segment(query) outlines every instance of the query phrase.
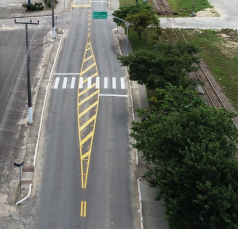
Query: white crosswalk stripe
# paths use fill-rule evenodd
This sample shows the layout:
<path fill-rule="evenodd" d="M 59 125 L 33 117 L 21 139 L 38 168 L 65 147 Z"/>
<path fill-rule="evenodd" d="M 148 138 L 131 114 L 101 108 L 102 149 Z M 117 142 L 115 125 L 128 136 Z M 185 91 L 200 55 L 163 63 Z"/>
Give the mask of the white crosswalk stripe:
<path fill-rule="evenodd" d="M 115 89 L 116 89 L 116 77 L 112 77 L 112 88 Z"/>
<path fill-rule="evenodd" d="M 107 89 L 111 88 L 113 89 L 117 89 L 118 87 L 121 89 L 126 89 L 126 86 L 124 77 L 119 78 L 118 81 L 116 77 L 110 77 L 112 78 L 106 77 L 101 77 L 101 79 L 100 81 L 100 77 L 88 77 L 87 79 L 82 77 L 79 77 L 79 86 L 78 84 L 79 89 L 88 88 L 88 89 L 92 87 L 94 84 L 96 89 L 100 88 Z M 51 87 L 54 89 L 58 89 L 60 88 L 65 89 L 69 88 L 71 89 L 75 88 L 76 82 L 76 77 L 56 77 L 55 80 L 54 85 Z M 100 84 L 101 81 L 101 85 Z M 109 86 L 110 84 L 110 88 Z"/>
<path fill-rule="evenodd" d="M 100 78 L 98 77 L 96 77 L 96 87 L 98 90 L 100 83 Z"/>
<path fill-rule="evenodd" d="M 64 77 L 63 85 L 62 88 L 65 89 L 66 89 L 67 83 L 67 77 Z"/>
<path fill-rule="evenodd" d="M 89 76 L 87 83 L 87 88 L 91 88 L 91 82 L 92 78 L 90 77 Z"/>
<path fill-rule="evenodd" d="M 83 88 L 83 78 L 81 76 L 79 79 L 80 83 L 79 81 L 79 87 L 80 89 Z"/>
<path fill-rule="evenodd" d="M 74 88 L 75 82 L 76 77 L 72 77 L 71 83 L 71 87 L 69 88 Z"/>
<path fill-rule="evenodd" d="M 54 88 L 55 89 L 57 89 L 59 84 L 60 77 L 56 77 Z"/>
<path fill-rule="evenodd" d="M 125 81 L 123 77 L 121 77 L 121 89 L 125 89 Z"/>
<path fill-rule="evenodd" d="M 104 87 L 105 89 L 108 88 L 108 77 L 104 77 Z"/>

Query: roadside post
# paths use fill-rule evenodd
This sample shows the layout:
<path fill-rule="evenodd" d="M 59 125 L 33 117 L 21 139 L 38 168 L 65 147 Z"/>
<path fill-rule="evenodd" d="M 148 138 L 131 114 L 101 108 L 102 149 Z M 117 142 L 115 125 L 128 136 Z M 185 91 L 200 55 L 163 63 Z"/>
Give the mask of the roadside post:
<path fill-rule="evenodd" d="M 22 163 L 18 164 L 19 163 L 14 163 L 15 168 L 16 167 L 19 167 L 19 171 L 20 171 L 19 175 L 20 189 L 20 197 L 21 195 L 21 167 L 23 166 L 24 162 L 24 160 Z"/>
<path fill-rule="evenodd" d="M 196 16 L 196 13 L 194 11 L 194 0 L 192 0 L 192 11 L 191 16 L 194 17 Z"/>
<path fill-rule="evenodd" d="M 28 114 L 29 120 L 28 124 L 33 124 L 33 118 L 32 107 L 31 96 L 31 92 L 30 75 L 30 54 L 28 40 L 28 24 L 39 25 L 39 19 L 37 23 L 33 23 L 31 19 L 30 22 L 17 22 L 16 19 L 14 20 L 15 24 L 25 24 L 26 36 L 26 50 L 27 56 L 26 54 L 27 62 L 27 79 L 28 97 Z"/>
<path fill-rule="evenodd" d="M 111 16 L 118 19 L 119 20 L 120 20 L 125 23 L 125 24 L 127 28 L 127 33 L 126 46 L 126 55 L 128 55 L 128 28 L 130 25 L 130 23 L 118 17 L 111 15 L 109 16 Z"/>

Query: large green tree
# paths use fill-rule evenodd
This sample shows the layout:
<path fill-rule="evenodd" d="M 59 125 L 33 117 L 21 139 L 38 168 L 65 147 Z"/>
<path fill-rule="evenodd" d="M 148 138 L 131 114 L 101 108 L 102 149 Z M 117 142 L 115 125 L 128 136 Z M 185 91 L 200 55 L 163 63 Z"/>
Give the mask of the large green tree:
<path fill-rule="evenodd" d="M 189 88 L 184 89 L 171 86 L 168 86 L 164 89 L 158 90 L 159 96 L 158 101 L 151 101 L 148 109 L 139 109 L 138 114 L 142 121 L 133 123 L 131 136 L 136 140 L 134 147 L 143 152 L 143 157 L 148 166 L 148 171 L 145 175 L 150 186 L 159 188 L 156 199 L 164 198 L 165 202 L 167 216 L 172 228 L 180 229 L 195 228 L 199 229 L 202 228 L 238 228 L 238 217 L 235 215 L 238 210 L 238 164 L 236 154 L 237 151 L 236 144 L 238 137 L 237 131 L 231 119 L 236 115 L 226 110 L 218 110 L 207 107 L 194 90 Z"/>
<path fill-rule="evenodd" d="M 125 20 L 128 15 L 132 15 L 137 13 L 143 9 L 147 11 L 150 14 L 154 14 L 154 11 L 152 6 L 151 6 L 146 3 L 137 3 L 137 4 L 130 6 L 124 7 L 120 7 L 119 9 L 114 11 L 112 15 L 117 17 L 123 20 Z M 116 22 L 118 26 L 124 26 L 124 22 L 116 18 L 113 18 L 114 22 Z"/>
<path fill-rule="evenodd" d="M 185 85 L 190 81 L 186 76 L 186 74 L 193 71 L 198 68 L 193 65 L 199 63 L 199 58 L 193 54 L 198 54 L 198 50 L 195 46 L 182 42 L 178 42 L 180 43 L 174 44 L 158 43 L 153 50 L 144 49 L 136 51 L 132 53 L 127 56 L 118 56 L 118 59 L 122 65 L 129 67 L 129 76 L 131 80 L 138 81 L 139 84 L 145 84 L 148 89 L 153 90 L 159 87 L 164 87 L 168 82 L 176 86 Z"/>
<path fill-rule="evenodd" d="M 113 19 L 117 24 L 119 26 L 123 26 L 125 29 L 125 23 L 122 21 L 117 18 L 119 18 L 130 23 L 130 28 L 131 28 L 137 32 L 139 39 L 142 39 L 142 35 L 143 36 L 146 42 L 147 33 L 147 29 L 149 26 L 149 30 L 148 33 L 152 33 L 150 32 L 153 31 L 153 34 L 159 36 L 161 33 L 161 29 L 159 25 L 159 21 L 155 14 L 153 7 L 149 5 L 146 3 L 137 3 L 137 4 L 127 7 L 121 7 L 112 14 L 112 15 L 118 17 Z"/>
<path fill-rule="evenodd" d="M 149 11 L 145 9 L 141 9 L 138 13 L 128 14 L 125 20 L 129 22 L 131 27 L 137 32 L 139 39 L 143 39 L 142 38 L 143 35 L 145 39 L 146 37 L 146 30 L 150 25 L 150 29 L 154 28 L 157 32 L 157 36 L 161 34 L 161 30 L 159 26 L 159 21 L 155 15 L 154 13 L 147 12 Z"/>

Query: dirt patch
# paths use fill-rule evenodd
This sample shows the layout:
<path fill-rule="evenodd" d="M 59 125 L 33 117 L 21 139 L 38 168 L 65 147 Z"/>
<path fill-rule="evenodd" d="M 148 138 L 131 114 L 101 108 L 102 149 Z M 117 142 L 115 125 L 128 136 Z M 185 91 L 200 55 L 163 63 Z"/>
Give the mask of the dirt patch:
<path fill-rule="evenodd" d="M 205 9 L 206 10 L 196 12 L 196 17 L 218 17 L 221 15 L 213 8 L 209 8 Z"/>

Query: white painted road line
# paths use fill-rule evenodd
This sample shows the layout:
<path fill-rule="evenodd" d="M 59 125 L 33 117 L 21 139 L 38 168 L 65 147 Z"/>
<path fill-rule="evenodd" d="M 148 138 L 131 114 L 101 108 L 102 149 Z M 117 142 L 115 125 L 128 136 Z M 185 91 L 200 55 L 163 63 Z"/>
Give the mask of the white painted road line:
<path fill-rule="evenodd" d="M 71 83 L 71 87 L 69 88 L 74 88 L 75 84 L 75 81 L 76 77 L 72 77 Z"/>
<path fill-rule="evenodd" d="M 112 77 L 112 88 L 115 89 L 116 89 L 116 77 Z"/>
<path fill-rule="evenodd" d="M 56 77 L 55 84 L 54 85 L 54 89 L 57 89 L 58 87 L 60 78 L 58 77 Z"/>
<path fill-rule="evenodd" d="M 88 77 L 87 86 L 87 88 L 91 88 L 91 77 Z"/>
<path fill-rule="evenodd" d="M 108 97 L 128 97 L 128 95 L 124 95 L 114 94 L 99 94 L 99 96 Z"/>
<path fill-rule="evenodd" d="M 121 89 L 125 89 L 125 80 L 122 76 L 121 79 Z"/>
<path fill-rule="evenodd" d="M 54 75 L 64 75 L 62 76 L 71 75 L 80 75 L 80 73 L 54 73 Z"/>
<path fill-rule="evenodd" d="M 67 85 L 67 77 L 64 77 L 63 85 L 62 88 L 65 89 Z"/>
<path fill-rule="evenodd" d="M 79 86 L 80 89 L 83 88 L 83 77 L 80 77 L 79 81 L 80 79 Z"/>
<path fill-rule="evenodd" d="M 98 89 L 100 84 L 100 78 L 98 77 L 96 77 L 96 89 Z"/>
<path fill-rule="evenodd" d="M 108 88 L 108 77 L 104 77 L 104 88 Z"/>

